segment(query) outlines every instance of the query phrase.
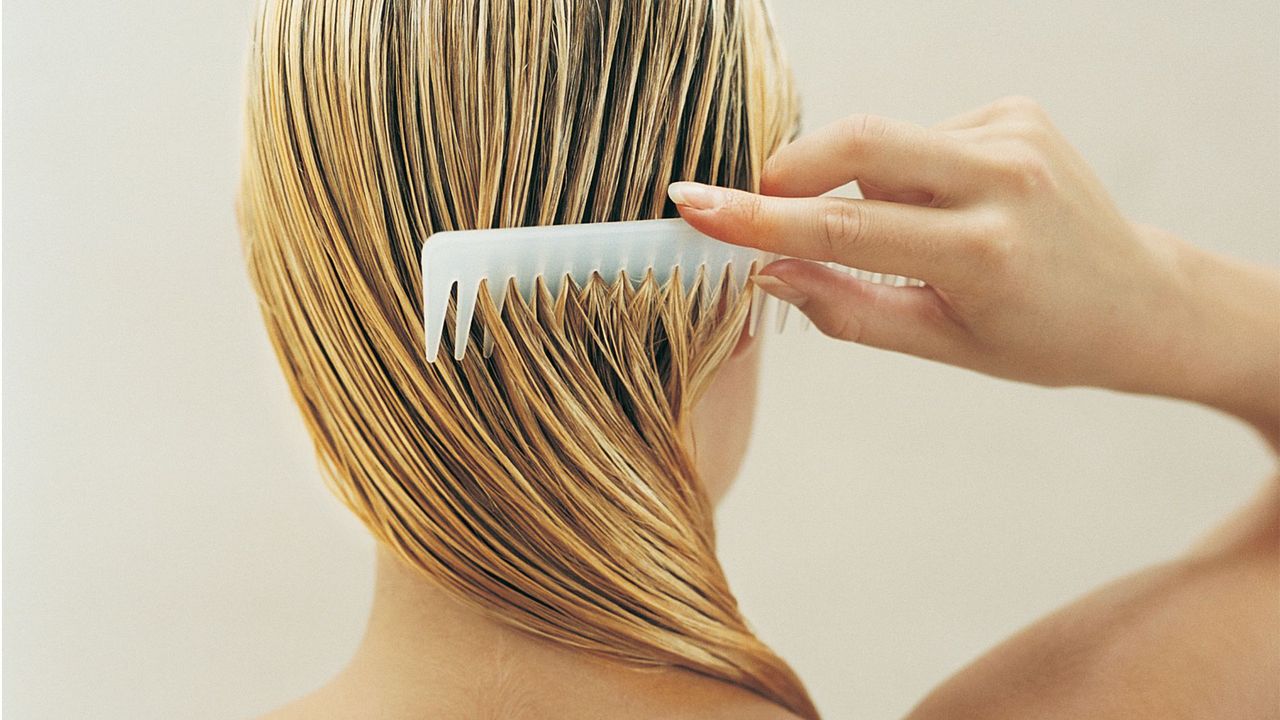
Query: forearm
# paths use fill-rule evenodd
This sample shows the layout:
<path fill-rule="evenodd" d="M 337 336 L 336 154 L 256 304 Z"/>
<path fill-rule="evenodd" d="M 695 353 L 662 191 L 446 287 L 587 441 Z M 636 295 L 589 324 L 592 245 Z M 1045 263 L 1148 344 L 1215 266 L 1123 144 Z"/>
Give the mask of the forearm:
<path fill-rule="evenodd" d="M 1154 362 L 1164 365 L 1148 372 L 1151 384 L 1148 392 L 1197 402 L 1238 417 L 1258 430 L 1276 453 L 1280 453 L 1280 271 L 1254 265 L 1204 251 L 1167 235 L 1175 258 L 1173 275 L 1176 286 L 1166 309 L 1169 327 L 1164 330 L 1168 351 Z"/>

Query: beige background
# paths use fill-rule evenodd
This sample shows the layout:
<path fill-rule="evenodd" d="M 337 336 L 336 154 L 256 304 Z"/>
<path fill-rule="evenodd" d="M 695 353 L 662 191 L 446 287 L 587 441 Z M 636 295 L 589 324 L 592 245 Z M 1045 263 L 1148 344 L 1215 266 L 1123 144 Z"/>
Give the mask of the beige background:
<path fill-rule="evenodd" d="M 254 714 L 303 693 L 341 665 L 359 637 L 370 596 L 371 542 L 323 487 L 263 332 L 241 267 L 231 201 L 238 157 L 241 68 L 252 2 L 49 2 L 10 0 L 4 16 L 4 480 L 4 677 L 6 718 L 227 718 Z M 771 340 L 755 442 L 743 476 L 719 515 L 724 561 L 751 620 L 802 673 L 829 718 L 900 716 L 930 687 L 998 639 L 1092 586 L 1177 552 L 1251 492 L 1270 469 L 1270 458 L 1246 428 L 1206 410 L 1164 400 L 1024 387 L 907 358 L 792 333 Z M 862 2 L 804 0 L 776 5 L 777 20 L 804 93 L 808 128 L 857 110 L 929 123 L 1008 93 L 1035 95 L 1093 163 L 1126 212 L 1224 252 L 1275 263 L 1280 235 L 1280 6 L 1273 2 L 1174 3 Z"/>

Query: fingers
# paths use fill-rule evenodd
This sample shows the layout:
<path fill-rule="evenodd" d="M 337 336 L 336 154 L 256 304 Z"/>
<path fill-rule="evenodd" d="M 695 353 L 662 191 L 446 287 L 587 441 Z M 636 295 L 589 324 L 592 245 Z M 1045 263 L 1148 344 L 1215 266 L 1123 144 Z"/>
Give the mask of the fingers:
<path fill-rule="evenodd" d="M 980 233 L 966 214 L 935 208 L 880 201 L 830 197 L 806 198 L 780 198 L 680 181 L 671 185 L 668 191 L 683 218 L 701 232 L 726 242 L 752 247 L 789 256 L 837 263 L 870 271 L 910 276 L 935 284 L 945 284 L 975 272 L 974 264 L 981 259 L 967 252 Z"/>
<path fill-rule="evenodd" d="M 990 104 L 970 110 L 944 120 L 932 126 L 935 130 L 946 131 L 953 131 L 973 128 L 986 124 L 992 119 L 996 112 L 995 104 Z"/>
<path fill-rule="evenodd" d="M 866 181 L 858 181 L 858 186 L 862 197 L 866 199 L 926 206 L 933 206 L 935 199 L 931 193 L 916 190 L 897 192 L 889 192 Z"/>
<path fill-rule="evenodd" d="M 958 351 L 963 330 L 950 317 L 937 293 L 929 287 L 896 287 L 866 282 L 819 264 L 801 260 L 785 259 L 772 263 L 755 276 L 755 282 L 768 293 L 795 306 L 809 318 L 820 331 L 834 338 L 938 360 L 951 359 Z"/>
<path fill-rule="evenodd" d="M 963 145 L 944 133 L 906 122 L 870 115 L 856 115 L 832 123 L 785 146 L 767 161 L 761 180 L 761 192 L 768 195 L 795 197 L 819 195 L 855 180 L 864 181 L 888 192 L 923 191 L 935 196 L 948 195 L 963 188 L 972 163 Z"/>

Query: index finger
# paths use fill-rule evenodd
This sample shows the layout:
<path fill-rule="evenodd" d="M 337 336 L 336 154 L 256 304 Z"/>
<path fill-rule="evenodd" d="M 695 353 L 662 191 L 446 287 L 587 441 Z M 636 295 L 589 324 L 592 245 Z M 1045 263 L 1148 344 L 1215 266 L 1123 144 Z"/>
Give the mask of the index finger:
<path fill-rule="evenodd" d="M 680 181 L 669 186 L 669 193 L 683 218 L 701 232 L 723 241 L 789 256 L 819 261 L 832 261 L 861 270 L 907 276 L 948 288 L 981 268 L 982 227 L 968 215 L 952 210 L 881 201 L 834 197 L 783 198 Z"/>
<path fill-rule="evenodd" d="M 834 122 L 800 138 L 779 150 L 766 162 L 761 179 L 762 194 L 789 197 L 816 196 L 856 180 L 863 180 L 881 189 L 896 192 L 922 190 L 937 196 L 955 195 L 972 166 L 968 153 L 960 141 L 942 132 L 907 122 L 873 115 L 854 115 Z"/>

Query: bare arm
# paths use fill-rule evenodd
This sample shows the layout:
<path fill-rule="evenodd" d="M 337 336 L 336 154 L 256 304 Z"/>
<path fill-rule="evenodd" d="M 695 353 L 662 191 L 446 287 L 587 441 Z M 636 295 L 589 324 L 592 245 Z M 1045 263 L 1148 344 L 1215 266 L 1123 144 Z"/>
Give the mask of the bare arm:
<path fill-rule="evenodd" d="M 796 257 L 773 263 L 756 279 L 763 289 L 796 306 L 830 336 L 967 367 L 988 374 L 1046 385 L 1085 385 L 1186 399 L 1230 413 L 1253 427 L 1280 453 L 1280 272 L 1201 251 L 1164 231 L 1125 220 L 1090 169 L 1033 102 L 1013 97 L 929 128 L 866 115 L 846 119 L 798 140 L 770 160 L 758 194 L 677 182 L 670 192 L 686 220 L 711 236 Z M 1280 718 L 1280 477 L 1269 482 L 1261 496 L 1187 556 L 1103 587 L 1020 632 L 944 683 L 912 713 L 911 720 L 982 718 Z M 921 278 L 927 286 L 895 288 L 863 282 L 810 261 L 834 261 L 868 270 Z M 866 199 L 814 197 L 856 179 Z"/>

